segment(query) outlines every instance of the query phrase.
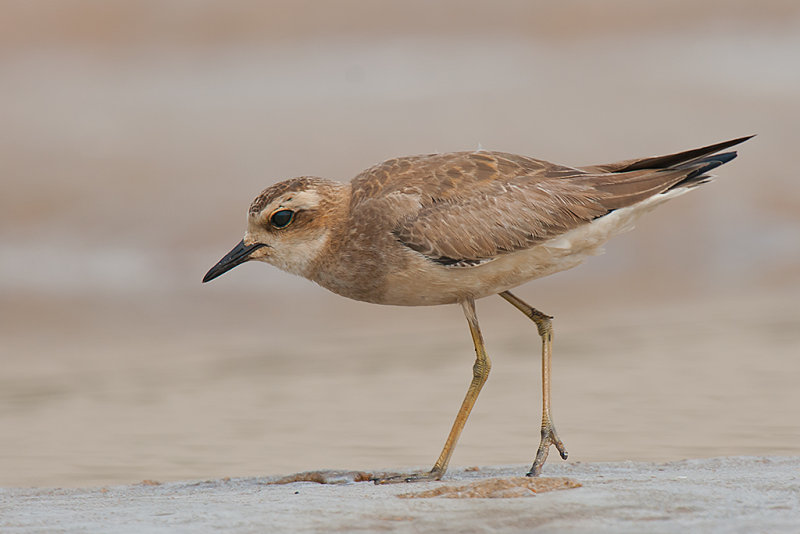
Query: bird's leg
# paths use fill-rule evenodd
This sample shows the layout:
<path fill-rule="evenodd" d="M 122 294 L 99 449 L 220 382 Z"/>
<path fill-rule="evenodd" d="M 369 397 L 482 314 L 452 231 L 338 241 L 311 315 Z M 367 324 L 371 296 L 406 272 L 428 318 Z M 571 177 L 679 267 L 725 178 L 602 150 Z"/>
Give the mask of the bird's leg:
<path fill-rule="evenodd" d="M 547 458 L 550 446 L 554 445 L 559 452 L 562 459 L 567 460 L 568 454 L 563 443 L 558 436 L 552 418 L 550 410 L 550 379 L 552 352 L 552 339 L 553 333 L 551 317 L 537 310 L 506 290 L 499 295 L 505 299 L 533 321 L 536 325 L 542 341 L 542 398 L 543 402 L 540 444 L 535 459 L 527 476 L 538 476 Z"/>
<path fill-rule="evenodd" d="M 473 377 L 469 387 L 441 453 L 433 467 L 429 472 L 401 475 L 384 475 L 374 479 L 376 484 L 399 482 L 411 482 L 416 481 L 439 480 L 445 473 L 455 446 L 479 394 L 488 377 L 492 363 L 486 353 L 483 339 L 479 327 L 473 298 L 469 298 L 461 303 L 468 323 L 476 353 L 476 358 L 473 368 Z"/>

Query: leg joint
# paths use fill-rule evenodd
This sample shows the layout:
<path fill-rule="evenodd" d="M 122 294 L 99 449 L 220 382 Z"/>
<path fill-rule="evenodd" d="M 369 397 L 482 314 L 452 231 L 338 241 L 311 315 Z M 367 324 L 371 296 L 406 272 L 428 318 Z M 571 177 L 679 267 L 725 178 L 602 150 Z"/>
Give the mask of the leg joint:
<path fill-rule="evenodd" d="M 553 317 L 545 314 L 531 307 L 531 311 L 529 317 L 533 320 L 537 327 L 540 336 L 544 337 L 545 336 L 552 333 L 552 321 Z"/>
<path fill-rule="evenodd" d="M 476 360 L 473 366 L 473 378 L 478 379 L 485 381 L 491 369 L 491 362 L 488 358 Z"/>

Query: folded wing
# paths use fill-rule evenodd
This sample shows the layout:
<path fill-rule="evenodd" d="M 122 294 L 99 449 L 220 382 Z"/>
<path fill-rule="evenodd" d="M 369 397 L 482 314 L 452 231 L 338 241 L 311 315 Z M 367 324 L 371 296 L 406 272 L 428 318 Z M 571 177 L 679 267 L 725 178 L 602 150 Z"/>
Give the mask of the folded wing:
<path fill-rule="evenodd" d="M 631 205 L 672 188 L 695 185 L 709 179 L 705 172 L 732 159 L 736 153 L 713 154 L 748 139 L 743 138 L 675 154 L 580 168 L 567 167 L 511 154 L 484 151 L 441 154 L 391 160 L 366 171 L 355 179 L 369 195 L 352 201 L 384 203 L 383 209 L 391 210 L 391 204 L 403 205 L 404 216 L 394 221 L 391 231 L 397 240 L 433 261 L 445 265 L 465 266 L 474 265 L 498 255 L 524 249 L 549 240 L 617 209 Z M 409 204 L 415 207 L 409 216 Z"/>

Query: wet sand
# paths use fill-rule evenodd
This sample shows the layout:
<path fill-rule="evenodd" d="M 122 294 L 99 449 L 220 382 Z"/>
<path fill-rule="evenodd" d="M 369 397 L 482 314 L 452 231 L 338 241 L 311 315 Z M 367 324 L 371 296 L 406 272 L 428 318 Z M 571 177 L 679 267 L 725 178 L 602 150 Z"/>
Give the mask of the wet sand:
<path fill-rule="evenodd" d="M 79 486 L 130 483 L 145 479 L 170 480 L 264 475 L 325 468 L 374 469 L 433 463 L 470 380 L 473 356 L 467 329 L 458 307 L 408 309 L 371 306 L 328 297 L 320 290 L 304 298 L 267 300 L 225 293 L 224 286 L 198 299 L 192 307 L 161 302 L 160 311 L 82 304 L 80 317 L 70 307 L 43 311 L 35 302 L 17 302 L 14 317 L 27 325 L 37 321 L 65 331 L 32 340 L 24 327 L 3 337 L 9 347 L 2 391 L 2 486 Z M 797 421 L 800 332 L 793 318 L 795 297 L 748 298 L 744 310 L 739 299 L 715 302 L 667 301 L 659 309 L 590 307 L 552 295 L 539 295 L 542 306 L 556 316 L 553 396 L 555 421 L 570 453 L 570 461 L 667 460 L 728 455 L 800 454 L 800 431 Z M 453 457 L 454 466 L 531 462 L 537 444 L 540 406 L 539 341 L 534 328 L 501 299 L 484 299 L 477 304 L 494 367 Z"/>
<path fill-rule="evenodd" d="M 578 165 L 663 153 L 757 132 L 715 182 L 658 209 L 584 266 L 522 287 L 519 295 L 556 318 L 553 388 L 555 422 L 571 454 L 568 463 L 551 457 L 547 467 L 567 474 L 581 462 L 661 462 L 727 456 L 800 456 L 800 238 L 800 182 L 796 178 L 797 125 L 800 121 L 800 74 L 792 66 L 800 54 L 800 10 L 796 1 L 734 2 L 671 2 L 646 10 L 634 2 L 607 3 L 599 14 L 585 1 L 539 9 L 529 2 L 507 2 L 491 13 L 404 3 L 391 18 L 355 2 L 335 13 L 290 2 L 235 8 L 225 15 L 202 3 L 166 13 L 157 3 L 124 4 L 101 12 L 92 2 L 73 1 L 46 18 L 33 3 L 8 5 L 0 34 L 0 159 L 3 163 L 0 230 L 0 487 L 68 488 L 270 475 L 325 468 L 396 469 L 430 465 L 438 453 L 469 381 L 473 355 L 467 329 L 458 307 L 399 309 L 346 301 L 265 265 L 246 265 L 204 287 L 201 275 L 242 237 L 245 207 L 258 191 L 284 177 L 309 173 L 346 180 L 367 166 L 392 156 L 485 146 Z M 539 342 L 532 325 L 499 299 L 484 299 L 477 308 L 494 368 L 452 459 L 453 467 L 529 463 L 537 445 L 539 417 Z M 10 490 L 12 508 L 44 498 L 45 490 Z M 638 477 L 654 466 L 634 463 Z M 58 503 L 43 499 L 38 513 Z"/>

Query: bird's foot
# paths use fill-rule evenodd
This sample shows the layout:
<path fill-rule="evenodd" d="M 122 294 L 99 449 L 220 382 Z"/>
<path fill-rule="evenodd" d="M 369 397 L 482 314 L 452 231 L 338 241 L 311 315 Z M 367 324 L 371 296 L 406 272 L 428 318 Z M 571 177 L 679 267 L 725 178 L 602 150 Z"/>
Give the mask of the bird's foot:
<path fill-rule="evenodd" d="M 418 482 L 435 481 L 440 480 L 444 473 L 443 470 L 432 469 L 431 471 L 406 474 L 393 473 L 375 474 L 371 480 L 376 484 L 384 484 L 403 483 Z"/>
<path fill-rule="evenodd" d="M 526 476 L 531 477 L 536 477 L 540 475 L 544 464 L 548 456 L 550 446 L 554 445 L 558 451 L 563 460 L 567 460 L 568 453 L 563 443 L 557 434 L 554 426 L 552 422 L 548 422 L 543 425 L 541 432 L 541 441 L 533 464 Z"/>

